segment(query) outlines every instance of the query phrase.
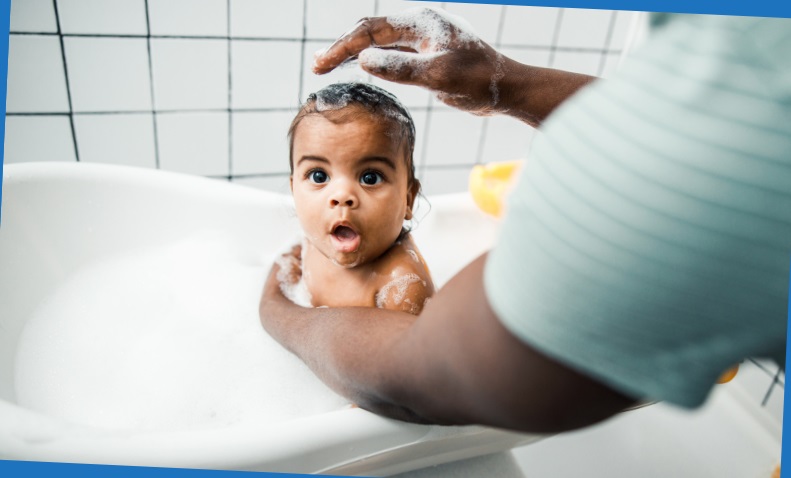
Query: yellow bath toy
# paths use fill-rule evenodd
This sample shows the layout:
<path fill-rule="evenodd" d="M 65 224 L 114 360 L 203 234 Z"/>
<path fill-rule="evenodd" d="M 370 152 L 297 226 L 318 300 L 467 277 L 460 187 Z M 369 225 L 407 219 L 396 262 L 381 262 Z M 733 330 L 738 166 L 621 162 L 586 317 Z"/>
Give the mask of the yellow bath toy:
<path fill-rule="evenodd" d="M 739 365 L 737 364 L 723 373 L 720 377 L 717 382 L 719 384 L 723 384 L 728 382 L 732 380 L 736 375 L 739 369 Z"/>
<path fill-rule="evenodd" d="M 469 179 L 469 189 L 474 201 L 480 209 L 489 214 L 498 217 L 502 214 L 505 197 L 515 180 L 518 169 L 523 163 L 522 159 L 509 161 L 495 162 L 484 165 L 477 165 L 473 167 Z"/>

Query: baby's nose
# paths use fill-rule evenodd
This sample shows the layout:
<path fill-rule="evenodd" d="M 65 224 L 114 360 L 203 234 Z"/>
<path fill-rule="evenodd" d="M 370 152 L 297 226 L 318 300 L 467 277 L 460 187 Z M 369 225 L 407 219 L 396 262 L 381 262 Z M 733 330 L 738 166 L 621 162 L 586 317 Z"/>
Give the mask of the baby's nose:
<path fill-rule="evenodd" d="M 330 195 L 330 206 L 333 207 L 344 206 L 352 208 L 356 207 L 358 204 L 358 198 L 352 189 L 347 187 L 339 187 Z"/>

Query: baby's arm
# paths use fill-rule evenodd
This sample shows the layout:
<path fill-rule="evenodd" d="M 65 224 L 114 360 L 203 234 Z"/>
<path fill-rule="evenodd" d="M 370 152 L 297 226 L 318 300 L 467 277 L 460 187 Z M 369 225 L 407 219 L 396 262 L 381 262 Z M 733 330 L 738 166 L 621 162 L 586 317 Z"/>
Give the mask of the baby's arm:
<path fill-rule="evenodd" d="M 385 273 L 377 288 L 376 297 L 376 306 L 384 309 L 407 312 L 416 315 L 420 314 L 425 304 L 434 293 L 434 287 L 424 261 L 419 256 L 414 247 L 408 249 L 404 248 L 392 254 L 388 261 Z"/>

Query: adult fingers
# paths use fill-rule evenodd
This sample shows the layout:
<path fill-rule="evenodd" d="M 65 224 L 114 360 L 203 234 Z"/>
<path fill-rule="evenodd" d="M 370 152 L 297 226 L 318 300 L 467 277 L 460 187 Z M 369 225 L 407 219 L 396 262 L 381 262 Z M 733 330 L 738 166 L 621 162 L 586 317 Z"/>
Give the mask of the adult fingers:
<path fill-rule="evenodd" d="M 327 48 L 316 52 L 313 67 L 314 74 L 326 74 L 347 60 L 355 58 L 360 52 L 372 46 L 385 46 L 398 45 L 404 40 L 402 36 L 405 32 L 396 30 L 393 26 L 388 23 L 386 17 L 362 18 L 353 29 L 343 35 Z"/>
<path fill-rule="evenodd" d="M 395 49 L 368 48 L 359 54 L 360 66 L 366 71 L 380 78 L 399 83 L 423 86 L 429 88 L 434 88 L 430 67 L 432 62 L 445 53 L 421 53 L 407 52 Z"/>

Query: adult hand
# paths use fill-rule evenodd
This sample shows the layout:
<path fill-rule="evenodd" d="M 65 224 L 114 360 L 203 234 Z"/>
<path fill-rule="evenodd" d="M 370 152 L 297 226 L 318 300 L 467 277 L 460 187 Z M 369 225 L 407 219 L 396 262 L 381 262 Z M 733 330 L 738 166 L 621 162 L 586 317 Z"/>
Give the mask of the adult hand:
<path fill-rule="evenodd" d="M 506 58 L 473 34 L 463 20 L 441 11 L 428 8 L 416 8 L 388 17 L 364 18 L 349 32 L 343 35 L 328 48 L 316 53 L 313 70 L 317 74 L 327 73 L 348 60 L 357 58 L 362 68 L 375 76 L 399 83 L 422 86 L 434 91 L 439 99 L 447 104 L 478 115 L 488 115 L 502 110 L 503 104 L 499 83 L 505 75 Z"/>
<path fill-rule="evenodd" d="M 483 273 L 486 256 L 474 261 L 446 284 L 426 306 L 420 316 L 385 309 L 361 307 L 333 308 L 307 308 L 296 306 L 281 295 L 276 265 L 266 282 L 259 309 L 261 323 L 270 335 L 305 362 L 327 385 L 362 408 L 390 417 L 414 422 L 461 425 L 473 423 L 537 433 L 552 433 L 590 425 L 633 405 L 634 401 L 538 352 L 509 332 L 496 317 L 487 300 L 483 285 Z"/>
<path fill-rule="evenodd" d="M 364 18 L 350 31 L 343 35 L 329 47 L 316 53 L 313 69 L 316 74 L 325 74 L 342 64 L 356 58 L 364 70 L 378 77 L 399 83 L 422 86 L 434 92 L 438 99 L 451 106 L 478 115 L 507 114 L 536 127 L 561 103 L 596 78 L 575 73 L 521 64 L 499 53 L 474 35 L 463 20 L 441 11 L 428 8 L 417 8 L 387 17 Z"/>

